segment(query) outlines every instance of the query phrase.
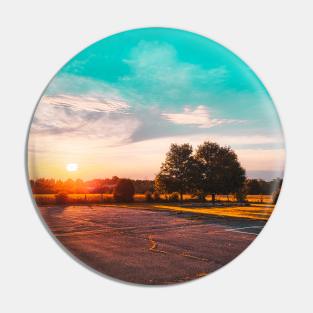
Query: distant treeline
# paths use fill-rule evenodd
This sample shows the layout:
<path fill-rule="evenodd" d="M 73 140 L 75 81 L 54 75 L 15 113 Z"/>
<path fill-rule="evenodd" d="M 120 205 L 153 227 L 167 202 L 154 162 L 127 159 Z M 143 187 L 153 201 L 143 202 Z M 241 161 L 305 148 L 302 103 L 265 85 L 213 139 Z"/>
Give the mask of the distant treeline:
<path fill-rule="evenodd" d="M 281 178 L 277 178 L 270 181 L 265 181 L 261 179 L 248 179 L 245 181 L 244 190 L 246 194 L 255 195 L 269 195 L 280 190 L 282 185 L 283 180 Z"/>
<path fill-rule="evenodd" d="M 206 141 L 194 150 L 190 144 L 171 144 L 169 151 L 166 153 L 165 160 L 161 165 L 160 170 L 154 180 L 133 180 L 114 176 L 110 179 L 95 179 L 87 181 L 68 179 L 64 181 L 60 180 L 42 178 L 30 181 L 33 194 L 56 194 L 56 202 L 61 203 L 67 203 L 69 194 L 85 194 L 85 200 L 88 194 L 102 194 L 101 199 L 104 199 L 103 194 L 112 194 L 115 202 L 133 202 L 135 194 L 145 194 L 147 201 L 160 201 L 160 194 L 164 195 L 166 199 L 179 199 L 182 203 L 184 200 L 184 195 L 189 195 L 194 199 L 201 201 L 206 201 L 208 195 L 211 195 L 212 203 L 216 201 L 216 195 L 234 195 L 238 202 L 245 202 L 247 195 L 272 195 L 273 202 L 276 203 L 281 189 L 282 179 L 275 179 L 269 182 L 259 179 L 247 179 L 245 170 L 241 165 L 235 152 L 228 146 L 223 147 L 216 143 L 208 141 Z"/>
<path fill-rule="evenodd" d="M 31 189 L 34 194 L 56 194 L 62 192 L 70 194 L 83 194 L 87 193 L 92 194 L 112 194 L 120 178 L 115 176 L 110 179 L 109 178 L 103 179 L 96 179 L 85 181 L 81 179 L 73 180 L 74 179 L 61 180 L 42 178 L 34 180 L 30 180 Z M 246 179 L 244 186 L 245 193 L 251 195 L 269 195 L 281 188 L 282 180 L 283 179 L 277 178 L 270 181 L 266 181 L 261 179 Z M 132 183 L 137 194 L 145 194 L 147 191 L 154 192 L 154 181 L 150 180 L 131 180 Z"/>
<path fill-rule="evenodd" d="M 81 179 L 75 179 L 77 180 L 69 179 L 66 180 L 41 178 L 34 180 L 30 180 L 30 183 L 33 194 L 56 194 L 60 193 L 75 194 L 112 194 L 116 186 L 120 179 L 116 176 L 114 176 L 110 180 L 109 178 L 101 179 L 96 179 L 85 181 Z M 135 193 L 143 194 L 147 191 L 153 192 L 154 188 L 154 182 L 151 180 L 131 180 L 134 187 Z"/>

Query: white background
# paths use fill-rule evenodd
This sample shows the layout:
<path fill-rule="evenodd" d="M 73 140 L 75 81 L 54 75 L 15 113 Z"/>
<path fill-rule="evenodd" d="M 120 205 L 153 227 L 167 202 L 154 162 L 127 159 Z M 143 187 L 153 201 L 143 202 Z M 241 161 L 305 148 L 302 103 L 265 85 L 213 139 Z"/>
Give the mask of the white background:
<path fill-rule="evenodd" d="M 312 65 L 312 12 L 311 1 L 184 1 L 180 0 L 154 1 L 104 1 L 33 1 L 2 1 L 0 11 L 0 27 L 1 121 L 0 188 L 1 192 L 0 221 L 1 254 L 0 281 L 0 312 L 112 312 L 118 311 L 143 312 L 193 312 L 197 311 L 226 312 L 313 312 L 312 296 L 313 282 L 312 233 L 313 212 L 312 197 Z M 282 194 L 276 209 L 263 232 L 245 252 L 224 268 L 200 280 L 171 287 L 143 287 L 121 283 L 98 275 L 76 262 L 58 246 L 45 229 L 34 208 L 26 185 L 24 154 L 26 135 L 32 113 L 39 97 L 48 82 L 61 66 L 83 48 L 104 37 L 127 29 L 147 26 L 168 26 L 194 31 L 207 36 L 226 46 L 246 61 L 256 72 L 269 90 L 277 106 L 284 128 L 287 147 L 287 166 Z"/>

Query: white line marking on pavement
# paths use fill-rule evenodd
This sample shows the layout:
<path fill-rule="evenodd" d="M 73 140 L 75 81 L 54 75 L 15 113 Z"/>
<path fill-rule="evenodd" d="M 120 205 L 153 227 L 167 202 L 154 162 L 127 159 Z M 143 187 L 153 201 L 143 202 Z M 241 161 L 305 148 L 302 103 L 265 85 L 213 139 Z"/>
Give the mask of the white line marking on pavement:
<path fill-rule="evenodd" d="M 231 231 L 240 233 L 253 234 L 254 234 L 253 232 L 241 231 L 242 230 L 247 229 L 251 229 L 258 228 L 256 229 L 261 229 L 265 226 L 249 226 L 245 227 L 241 227 L 237 228 L 225 229 L 225 231 Z"/>

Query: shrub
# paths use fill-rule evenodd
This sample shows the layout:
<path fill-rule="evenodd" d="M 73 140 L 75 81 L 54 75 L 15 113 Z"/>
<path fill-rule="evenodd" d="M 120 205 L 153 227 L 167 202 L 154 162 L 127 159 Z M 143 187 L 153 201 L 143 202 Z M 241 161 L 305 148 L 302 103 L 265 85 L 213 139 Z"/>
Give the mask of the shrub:
<path fill-rule="evenodd" d="M 145 198 L 146 202 L 152 202 L 153 201 L 152 194 L 150 191 L 146 191 L 145 194 Z"/>
<path fill-rule="evenodd" d="M 64 204 L 68 202 L 68 196 L 65 192 L 61 192 L 57 194 L 56 193 L 55 198 L 56 204 Z"/>
<path fill-rule="evenodd" d="M 280 189 L 278 189 L 274 191 L 272 195 L 272 203 L 275 204 L 276 204 L 280 193 Z"/>
<path fill-rule="evenodd" d="M 119 180 L 114 190 L 113 196 L 115 201 L 120 202 L 132 202 L 135 191 L 134 186 L 131 180 L 129 179 L 119 179 Z"/>
<path fill-rule="evenodd" d="M 180 197 L 179 193 L 178 192 L 174 192 L 170 194 L 169 197 L 169 201 L 176 202 L 178 202 Z"/>
<path fill-rule="evenodd" d="M 51 204 L 55 204 L 55 199 L 54 195 L 48 196 L 34 195 L 34 198 L 37 205 L 44 205 Z"/>
<path fill-rule="evenodd" d="M 160 193 L 158 191 L 154 191 L 152 195 L 153 200 L 156 201 L 160 201 Z"/>

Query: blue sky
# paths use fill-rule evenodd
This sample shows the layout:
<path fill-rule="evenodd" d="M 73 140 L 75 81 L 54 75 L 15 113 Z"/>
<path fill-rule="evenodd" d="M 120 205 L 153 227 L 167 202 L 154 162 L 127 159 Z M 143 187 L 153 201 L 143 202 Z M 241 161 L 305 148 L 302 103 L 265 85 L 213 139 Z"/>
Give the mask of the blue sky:
<path fill-rule="evenodd" d="M 224 145 L 229 144 L 241 155 L 248 172 L 261 176 L 281 174 L 284 161 L 283 141 L 280 124 L 275 108 L 267 91 L 251 69 L 236 56 L 224 47 L 204 37 L 185 31 L 163 28 L 145 28 L 121 33 L 107 38 L 92 45 L 77 55 L 59 71 L 46 90 L 37 109 L 31 129 L 30 152 L 37 161 L 47 164 L 47 155 L 52 154 L 68 154 L 73 159 L 80 159 L 83 153 L 79 147 L 84 142 L 95 157 L 92 163 L 95 172 L 89 176 L 97 175 L 96 164 L 100 166 L 98 176 L 108 174 L 108 167 L 102 169 L 100 159 L 113 153 L 114 160 L 107 157 L 106 163 L 114 163 L 113 168 L 123 169 L 128 176 L 141 178 L 152 177 L 158 169 L 157 164 L 162 160 L 170 142 L 191 142 L 195 147 L 203 140 L 214 140 Z M 134 167 L 139 153 L 147 156 L 143 162 L 147 166 L 137 172 L 129 169 Z M 127 163 L 121 158 L 118 164 L 115 152 L 133 154 L 133 159 Z M 151 145 L 160 147 L 159 151 L 151 152 Z M 36 169 L 34 175 L 39 177 L 42 170 Z M 263 165 L 261 160 L 262 156 L 266 161 Z M 50 175 L 44 171 L 41 175 Z"/>

